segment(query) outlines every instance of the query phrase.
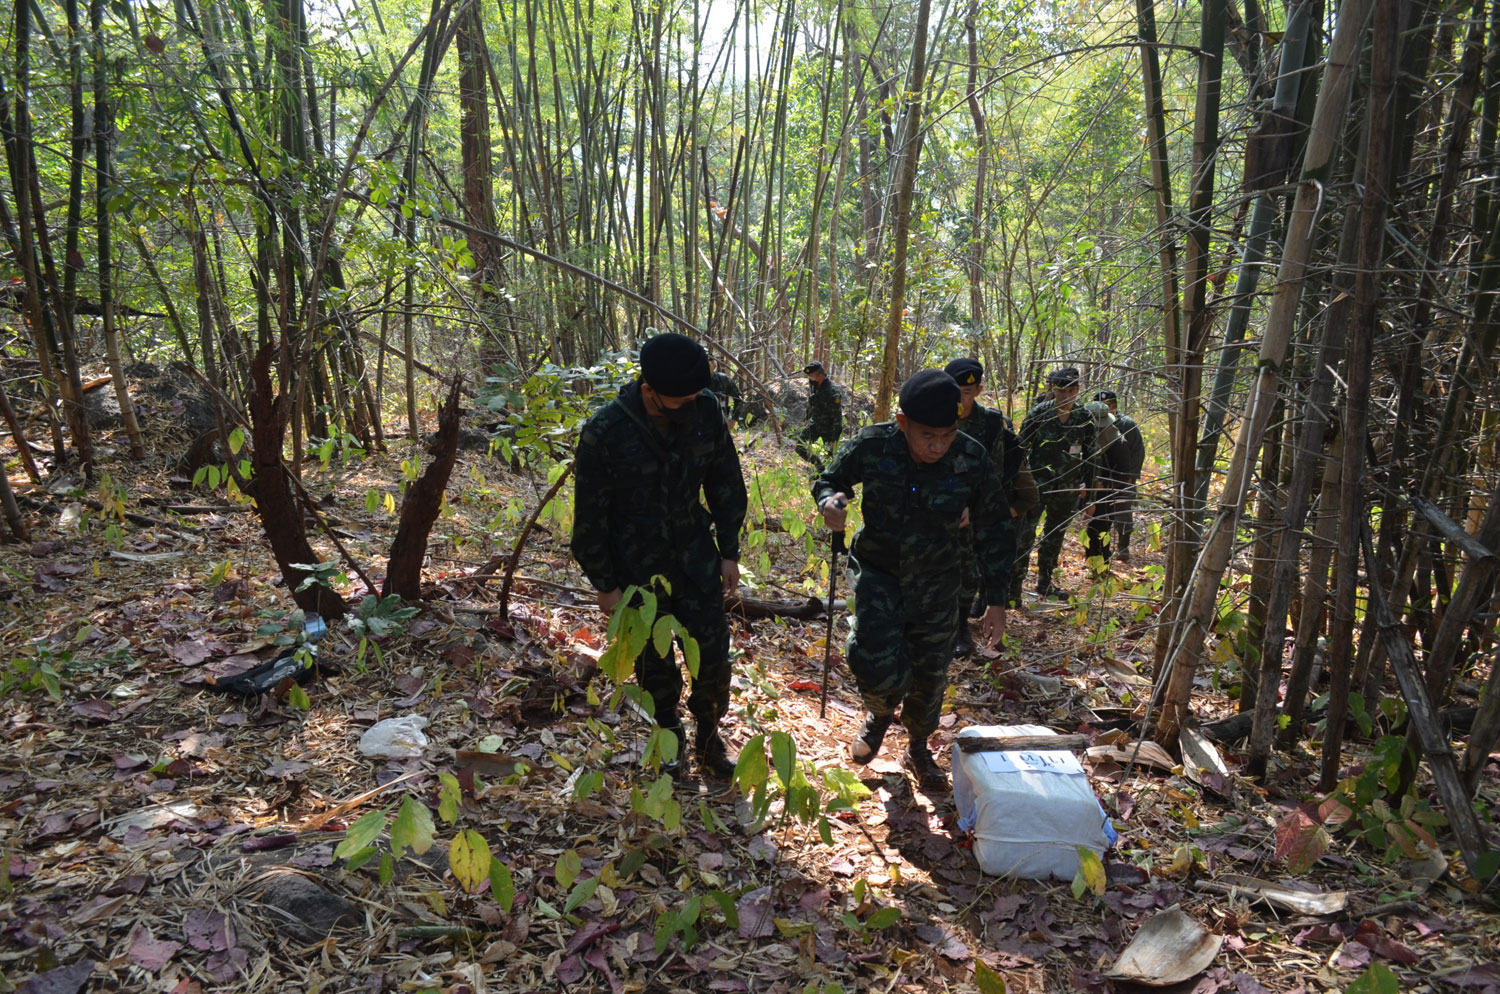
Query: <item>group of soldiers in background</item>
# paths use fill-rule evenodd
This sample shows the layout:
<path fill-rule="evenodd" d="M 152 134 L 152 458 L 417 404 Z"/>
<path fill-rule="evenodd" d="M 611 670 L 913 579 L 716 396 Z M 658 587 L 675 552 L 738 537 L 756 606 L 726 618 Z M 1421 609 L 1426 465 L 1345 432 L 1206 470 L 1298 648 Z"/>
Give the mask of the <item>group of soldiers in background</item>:
<path fill-rule="evenodd" d="M 1041 536 L 1037 549 L 1037 593 L 1041 598 L 1066 597 L 1067 593 L 1053 581 L 1067 529 L 1078 512 L 1088 514 L 1086 557 L 1128 562 L 1135 493 L 1144 461 L 1144 442 L 1137 423 L 1118 412 L 1116 394 L 1101 390 L 1085 405 L 1076 403 L 1082 388 L 1078 369 L 1064 366 L 1048 376 L 1049 391 L 1038 399 L 1022 423 L 1019 437 L 1041 497 L 1027 520 L 1012 572 L 1011 602 L 1019 605 L 1030 548 L 1040 524 Z M 1119 544 L 1112 549 L 1107 539 L 1113 529 Z"/>
<path fill-rule="evenodd" d="M 1038 592 L 1047 597 L 1061 593 L 1052 578 L 1066 527 L 1079 510 L 1090 506 L 1089 553 L 1108 559 L 1111 527 L 1119 534 L 1117 555 L 1128 556 L 1131 499 L 1145 450 L 1134 422 L 1117 414 L 1111 392 L 1080 408 L 1078 370 L 1061 368 L 1049 377 L 1050 395 L 1031 410 L 1017 434 L 1003 414 L 978 402 L 985 370 L 974 359 L 960 358 L 941 370 L 922 370 L 902 384 L 895 421 L 865 427 L 839 448 L 843 425 L 840 395 L 819 362 L 808 363 L 809 403 L 796 451 L 818 469 L 811 493 L 828 527 L 842 532 L 849 504 L 860 487 L 863 524 L 850 543 L 849 569 L 856 599 L 845 656 L 868 715 L 850 747 L 850 759 L 862 765 L 875 756 L 898 713 L 909 737 L 904 764 L 926 791 L 946 788 L 949 781 L 927 747 L 936 731 L 951 658 L 975 644 L 966 619 L 972 601 L 985 643 L 996 646 L 1005 632 L 1007 607 L 1019 604 L 1029 549 L 1044 520 L 1038 559 Z M 701 771 L 715 777 L 731 777 L 735 762 L 718 731 L 730 701 L 729 632 L 723 603 L 738 587 L 739 534 L 747 512 L 747 492 L 730 427 L 743 396 L 727 375 L 711 372 L 705 350 L 690 339 L 670 332 L 647 341 L 640 352 L 641 375 L 583 426 L 576 451 L 574 554 L 605 610 L 614 610 L 629 586 L 656 592 L 658 613 L 674 615 L 699 646 L 699 668 L 686 704 L 697 726 L 693 753 Z M 682 679 L 671 650 L 661 653 L 650 639 L 636 662 L 637 681 L 652 700 L 656 724 L 685 743 L 681 714 Z M 821 453 L 838 449 L 826 466 Z"/>

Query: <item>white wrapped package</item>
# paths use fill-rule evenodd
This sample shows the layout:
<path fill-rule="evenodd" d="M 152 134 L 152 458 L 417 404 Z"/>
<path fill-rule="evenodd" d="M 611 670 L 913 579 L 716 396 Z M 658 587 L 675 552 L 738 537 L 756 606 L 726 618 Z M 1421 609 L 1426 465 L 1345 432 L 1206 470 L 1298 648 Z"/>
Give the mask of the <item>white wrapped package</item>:
<path fill-rule="evenodd" d="M 1086 847 L 1101 855 L 1116 839 L 1115 831 L 1094 794 L 1080 760 L 1072 751 L 961 752 L 956 745 L 952 754 L 953 787 L 960 829 L 973 833 L 974 851 L 983 872 L 993 875 L 1071 881 L 1079 869 L 1078 846 Z M 1044 726 L 1019 725 L 1015 726 L 970 726 L 959 731 L 958 737 L 984 737 L 1056 735 Z"/>

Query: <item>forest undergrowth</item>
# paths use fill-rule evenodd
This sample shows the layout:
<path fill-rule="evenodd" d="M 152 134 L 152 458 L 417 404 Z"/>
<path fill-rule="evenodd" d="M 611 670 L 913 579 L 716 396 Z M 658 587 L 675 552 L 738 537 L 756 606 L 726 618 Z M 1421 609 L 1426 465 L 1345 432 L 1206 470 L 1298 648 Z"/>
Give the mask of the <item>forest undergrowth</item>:
<path fill-rule="evenodd" d="M 426 602 L 417 616 L 377 598 L 315 646 L 320 678 L 258 697 L 227 696 L 209 685 L 297 647 L 303 627 L 246 504 L 118 459 L 101 463 L 101 483 L 30 492 L 41 522 L 30 545 L 0 546 L 4 666 L 0 679 L 0 989 L 38 991 L 672 991 L 1096 991 L 1137 989 L 1105 974 L 1145 921 L 1177 905 L 1223 941 L 1209 971 L 1169 991 L 1263 991 L 1500 989 L 1495 920 L 1426 805 L 1328 815 L 1312 756 L 1286 756 L 1263 785 L 1241 778 L 1234 743 L 1220 746 L 1226 776 L 1136 743 L 1147 704 L 1159 550 L 1096 577 L 1070 535 L 1062 563 L 1074 601 L 1013 613 L 1005 646 L 958 663 L 935 752 L 946 767 L 954 733 L 967 725 L 1038 724 L 1091 736 L 1090 781 L 1121 835 L 1114 849 L 1071 882 L 1013 881 L 982 876 L 947 795 L 925 795 L 901 772 L 899 728 L 870 767 L 856 771 L 844 757 L 863 716 L 839 651 L 846 618 L 838 614 L 827 719 L 818 714 L 827 619 L 736 621 L 729 746 L 761 755 L 742 764 L 735 784 L 665 778 L 651 726 L 600 670 L 607 625 L 568 554 L 565 503 L 543 515 L 521 558 L 507 616 L 499 608 L 500 577 L 470 578 L 493 554 L 506 554 L 550 480 L 473 451 L 462 453 L 428 552 Z M 811 513 L 804 467 L 768 433 L 741 434 L 753 500 L 744 560 L 762 598 L 797 601 L 827 590 L 827 537 Z M 389 454 L 308 462 L 302 477 L 323 518 L 368 570 L 381 561 L 416 447 L 397 442 Z M 429 743 L 417 759 L 367 759 L 357 743 L 374 722 L 404 714 L 424 717 Z M 1237 665 L 1228 651 L 1201 673 L 1194 704 L 1203 721 L 1234 712 Z M 1348 747 L 1351 779 L 1381 766 L 1365 737 Z M 354 604 L 367 595 L 337 566 L 325 571 Z M 1294 910 L 1297 892 L 1338 911 L 1316 916 Z M 1280 882 L 1293 896 L 1271 894 L 1249 879 Z"/>

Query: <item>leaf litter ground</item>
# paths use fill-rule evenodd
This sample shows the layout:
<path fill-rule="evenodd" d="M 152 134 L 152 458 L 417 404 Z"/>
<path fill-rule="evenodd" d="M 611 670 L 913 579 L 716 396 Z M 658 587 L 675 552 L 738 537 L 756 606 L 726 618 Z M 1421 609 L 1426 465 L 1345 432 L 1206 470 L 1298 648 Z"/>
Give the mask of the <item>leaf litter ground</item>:
<path fill-rule="evenodd" d="M 992 991 L 997 974 L 1012 991 L 1138 990 L 1104 975 L 1143 922 L 1176 904 L 1224 940 L 1212 967 L 1174 992 L 1342 990 L 1374 961 L 1391 968 L 1404 990 L 1500 989 L 1495 919 L 1437 866 L 1423 879 L 1339 838 L 1306 873 L 1290 876 L 1275 832 L 1313 791 L 1313 764 L 1290 762 L 1261 789 L 1235 775 L 1197 778 L 1144 750 L 1137 756 L 1120 719 L 1141 713 L 1152 633 L 1141 588 L 1156 554 L 1116 569 L 1117 590 L 1091 585 L 1071 537 L 1063 568 L 1080 601 L 1014 614 L 1003 652 L 957 663 L 936 752 L 945 767 L 954 733 L 965 725 L 1037 723 L 1096 736 L 1091 780 L 1121 832 L 1097 895 L 1084 887 L 983 877 L 957 825 L 951 797 L 916 790 L 895 761 L 906 745 L 898 727 L 861 777 L 871 792 L 854 813 L 832 820 L 832 845 L 804 825 L 756 824 L 728 786 L 690 777 L 675 791 L 684 815 L 676 832 L 630 809 L 649 728 L 639 715 L 598 703 L 609 694 L 594 670 L 603 626 L 568 555 L 565 534 L 544 522 L 527 549 L 508 622 L 494 605 L 499 584 L 462 581 L 494 551 L 508 550 L 523 515 L 496 516 L 508 504 L 530 509 L 546 483 L 465 452 L 429 550 L 430 609 L 361 665 L 346 631 L 332 631 L 320 657 L 342 670 L 311 685 L 306 710 L 282 698 L 229 699 L 202 686 L 278 653 L 290 607 L 251 512 L 123 464 L 108 466 L 136 518 L 123 522 L 87 497 L 36 494 L 49 505 L 31 546 L 3 546 L 7 678 L 1 767 L 0 982 L 29 991 L 623 991 Z M 837 649 L 827 720 L 817 716 L 825 621 L 737 622 L 737 673 L 728 735 L 735 750 L 757 730 L 784 730 L 817 768 L 841 765 L 863 715 Z M 333 853 L 350 822 L 412 794 L 436 809 L 441 772 L 457 773 L 464 791 L 459 828 L 479 832 L 515 878 L 512 910 L 456 886 L 445 850 L 455 831 L 440 825 L 437 846 L 401 860 L 383 885 L 374 864 L 350 873 Z M 766 438 L 746 458 L 762 497 L 752 512 L 783 595 L 819 592 L 826 581 L 786 523 L 810 517 L 798 468 Z M 398 452 L 304 475 L 353 553 L 377 569 L 395 522 L 381 504 L 400 473 Z M 431 743 L 420 760 L 367 760 L 355 743 L 376 720 L 409 713 L 427 717 Z M 1312 917 L 1253 902 L 1235 874 L 1280 881 L 1292 892 L 1349 891 L 1343 913 Z M 736 917 L 708 902 L 690 946 L 680 933 L 658 950 L 658 921 L 712 890 L 732 895 Z M 1234 703 L 1206 684 L 1194 704 L 1204 719 L 1232 712 Z M 609 880 L 563 915 L 573 877 Z M 601 787 L 577 800 L 577 778 L 598 771 Z M 56 701 L 36 673 L 43 662 L 58 674 Z"/>

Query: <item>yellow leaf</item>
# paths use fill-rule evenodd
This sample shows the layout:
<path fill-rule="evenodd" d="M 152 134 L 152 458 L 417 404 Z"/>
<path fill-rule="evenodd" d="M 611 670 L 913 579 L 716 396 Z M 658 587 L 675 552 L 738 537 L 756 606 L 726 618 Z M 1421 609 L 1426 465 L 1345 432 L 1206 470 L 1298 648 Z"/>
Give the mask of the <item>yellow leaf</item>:
<path fill-rule="evenodd" d="M 1089 890 L 1096 896 L 1102 896 L 1107 888 L 1107 875 L 1099 856 L 1092 850 L 1081 846 L 1077 848 L 1080 861 L 1080 869 L 1085 883 Z"/>
<path fill-rule="evenodd" d="M 455 879 L 463 890 L 471 893 L 476 891 L 487 882 L 490 870 L 491 854 L 488 844 L 481 834 L 473 830 L 463 830 L 455 838 L 449 849 L 449 864 Z"/>
<path fill-rule="evenodd" d="M 1170 866 L 1159 871 L 1161 875 L 1172 877 L 1184 876 L 1194 866 L 1194 857 L 1191 847 L 1184 845 L 1175 850 Z"/>

